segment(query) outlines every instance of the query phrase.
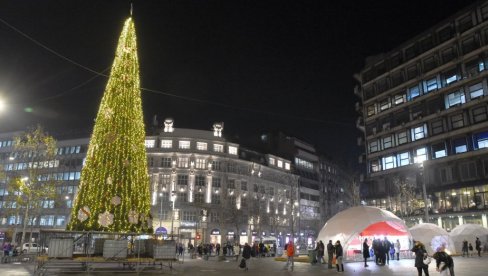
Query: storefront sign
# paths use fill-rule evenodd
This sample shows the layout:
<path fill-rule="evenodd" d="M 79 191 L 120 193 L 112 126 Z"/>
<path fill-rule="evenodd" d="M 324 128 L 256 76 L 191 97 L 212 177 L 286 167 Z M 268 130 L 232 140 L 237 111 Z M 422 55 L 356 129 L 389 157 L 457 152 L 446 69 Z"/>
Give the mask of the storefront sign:
<path fill-rule="evenodd" d="M 247 236 L 247 232 L 245 231 L 241 231 L 240 235 L 243 236 Z"/>
<path fill-rule="evenodd" d="M 158 235 L 167 235 L 167 229 L 164 227 L 158 227 L 157 229 L 156 227 L 155 234 Z"/>
<path fill-rule="evenodd" d="M 270 236 L 275 236 L 275 234 L 276 233 L 272 232 L 271 231 Z"/>
<path fill-rule="evenodd" d="M 257 236 L 257 231 L 252 231 L 252 236 Z"/>
<path fill-rule="evenodd" d="M 180 228 L 183 227 L 196 227 L 196 222 L 193 222 L 183 221 L 181 222 L 180 223 Z"/>
<path fill-rule="evenodd" d="M 228 236 L 232 235 L 232 236 L 236 233 L 233 231 L 228 231 L 227 235 L 230 235 Z"/>
<path fill-rule="evenodd" d="M 215 229 L 211 230 L 211 235 L 220 235 L 220 230 L 218 229 Z"/>

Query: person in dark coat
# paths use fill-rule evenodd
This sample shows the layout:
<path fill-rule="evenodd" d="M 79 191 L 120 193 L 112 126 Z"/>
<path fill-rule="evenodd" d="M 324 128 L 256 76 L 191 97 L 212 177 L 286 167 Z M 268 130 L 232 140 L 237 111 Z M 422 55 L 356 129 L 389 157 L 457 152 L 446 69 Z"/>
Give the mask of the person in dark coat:
<path fill-rule="evenodd" d="M 373 239 L 372 245 L 374 253 L 375 259 L 375 263 L 378 265 L 380 262 L 380 243 L 379 239 L 375 239 L 377 238 Z"/>
<path fill-rule="evenodd" d="M 462 250 L 462 256 L 464 257 L 466 254 L 468 258 L 469 256 L 468 248 L 468 244 L 467 240 L 465 240 L 463 241 Z"/>
<path fill-rule="evenodd" d="M 454 271 L 454 264 L 453 260 L 451 256 L 445 252 L 445 248 L 444 245 L 438 248 L 437 247 L 436 253 L 434 253 L 433 257 L 436 261 L 436 270 L 442 274 L 440 275 L 446 275 L 448 274 L 443 272 L 447 270 L 449 271 L 449 276 L 455 276 Z"/>
<path fill-rule="evenodd" d="M 333 268 L 332 265 L 334 251 L 334 247 L 332 243 L 332 240 L 329 240 L 329 243 L 327 245 L 328 261 L 328 268 L 331 269 Z"/>
<path fill-rule="evenodd" d="M 367 262 L 367 260 L 370 256 L 369 249 L 368 240 L 366 237 L 363 243 L 363 247 L 362 252 L 364 260 L 364 267 L 368 267 Z"/>
<path fill-rule="evenodd" d="M 325 263 L 324 254 L 325 250 L 325 246 L 321 240 L 317 243 L 317 259 L 319 263 Z"/>
<path fill-rule="evenodd" d="M 343 249 L 341 244 L 339 240 L 336 243 L 334 250 L 335 250 L 336 260 L 336 267 L 338 272 L 342 271 L 343 272 L 344 272 L 343 259 Z M 342 270 L 339 269 L 341 268 Z"/>
<path fill-rule="evenodd" d="M 478 256 L 481 257 L 481 242 L 478 237 L 476 237 L 475 246 L 476 249 L 478 253 Z"/>
<path fill-rule="evenodd" d="M 247 271 L 249 266 L 248 263 L 248 262 L 251 257 L 251 248 L 248 243 L 245 243 L 245 244 L 242 251 L 242 256 L 246 261 L 245 271 Z"/>
<path fill-rule="evenodd" d="M 428 267 L 428 265 L 424 264 L 424 257 L 428 256 L 427 255 L 427 252 L 424 245 L 420 242 L 419 241 L 415 241 L 414 247 L 410 250 L 415 253 L 415 268 L 416 266 L 418 272 L 418 276 L 422 276 L 422 271 L 423 269 L 425 276 L 429 276 Z"/>
<path fill-rule="evenodd" d="M 389 252 L 392 244 L 391 243 L 387 238 L 388 237 L 385 237 L 382 245 L 383 251 L 383 264 L 389 264 L 390 256 Z"/>

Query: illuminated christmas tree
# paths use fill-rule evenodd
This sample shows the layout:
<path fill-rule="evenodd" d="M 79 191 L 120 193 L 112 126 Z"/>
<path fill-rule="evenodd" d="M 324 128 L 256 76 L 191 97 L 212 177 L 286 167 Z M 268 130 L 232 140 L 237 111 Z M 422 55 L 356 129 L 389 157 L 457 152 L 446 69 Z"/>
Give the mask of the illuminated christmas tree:
<path fill-rule="evenodd" d="M 67 230 L 88 230 L 114 232 L 130 232 L 143 233 L 152 232 L 152 220 L 150 214 L 150 196 L 145 145 L 145 129 L 143 121 L 135 29 L 133 21 L 130 17 L 125 23 L 119 41 L 111 71 L 97 115 L 84 166 L 82 170 L 78 194 L 75 200 Z"/>

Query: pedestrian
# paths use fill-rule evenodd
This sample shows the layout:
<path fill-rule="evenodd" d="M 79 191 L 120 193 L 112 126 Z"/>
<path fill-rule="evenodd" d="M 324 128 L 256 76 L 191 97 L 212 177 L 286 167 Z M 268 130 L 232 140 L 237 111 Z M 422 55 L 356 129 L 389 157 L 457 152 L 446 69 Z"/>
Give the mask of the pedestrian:
<path fill-rule="evenodd" d="M 216 255 L 219 256 L 220 254 L 221 245 L 218 243 L 216 245 Z"/>
<path fill-rule="evenodd" d="M 468 248 L 468 244 L 467 240 L 465 240 L 463 241 L 462 250 L 462 255 L 464 258 L 465 254 L 468 258 L 469 256 Z"/>
<path fill-rule="evenodd" d="M 293 243 L 292 240 L 290 240 L 287 246 L 287 252 L 286 250 L 287 258 L 287 262 L 285 268 L 285 269 L 289 269 L 288 268 L 291 262 L 291 271 L 293 271 L 294 267 L 294 260 L 295 248 Z"/>
<path fill-rule="evenodd" d="M 251 254 L 251 248 L 248 243 L 245 243 L 245 244 L 242 251 L 242 255 L 244 262 L 244 267 L 243 267 L 245 271 L 248 271 L 249 269 Z"/>
<path fill-rule="evenodd" d="M 374 238 L 372 244 L 373 249 L 375 258 L 375 261 L 376 265 L 379 265 L 381 260 L 380 257 L 380 243 L 379 239 Z"/>
<path fill-rule="evenodd" d="M 178 248 L 179 256 L 182 256 L 183 255 L 184 247 L 183 249 L 183 244 L 181 243 L 180 242 Z"/>
<path fill-rule="evenodd" d="M 343 259 L 343 249 L 339 240 L 337 240 L 336 243 L 335 247 L 336 263 L 336 267 L 338 272 L 342 271 L 343 272 L 344 272 Z"/>
<path fill-rule="evenodd" d="M 383 247 L 383 264 L 389 264 L 390 256 L 391 243 L 387 238 L 385 235 L 384 239 L 382 249 Z"/>
<path fill-rule="evenodd" d="M 329 243 L 327 245 L 328 261 L 328 268 L 331 269 L 333 268 L 332 264 L 334 251 L 334 247 L 332 243 L 332 240 L 329 240 Z"/>
<path fill-rule="evenodd" d="M 325 263 L 324 254 L 325 250 L 325 246 L 323 242 L 320 240 L 317 246 L 317 259 L 320 264 L 324 264 Z"/>
<path fill-rule="evenodd" d="M 478 256 L 481 257 L 481 242 L 477 236 L 476 238 L 475 245 L 476 249 L 478 252 Z"/>
<path fill-rule="evenodd" d="M 451 256 L 445 252 L 445 247 L 444 245 L 438 248 L 437 247 L 436 253 L 434 253 L 433 257 L 436 261 L 436 271 L 440 272 L 440 276 L 454 276 L 454 265 L 453 260 Z"/>
<path fill-rule="evenodd" d="M 469 247 L 468 247 L 470 252 L 469 253 L 468 257 L 469 256 L 473 256 L 473 251 L 474 249 L 471 243 L 469 243 Z"/>
<path fill-rule="evenodd" d="M 401 245 L 399 241 L 399 239 L 397 239 L 394 246 L 395 248 L 396 255 L 397 257 L 397 261 L 399 261 L 399 257 L 400 253 Z"/>
<path fill-rule="evenodd" d="M 364 260 L 364 267 L 368 267 L 367 262 L 367 260 L 370 256 L 369 249 L 368 240 L 366 237 L 363 243 L 363 247 L 362 251 Z"/>
<path fill-rule="evenodd" d="M 418 276 L 422 276 L 422 270 L 423 270 L 426 276 L 429 276 L 428 268 L 428 264 L 424 264 L 424 258 L 428 257 L 427 256 L 427 252 L 424 245 L 420 242 L 415 240 L 414 247 L 410 250 L 415 253 L 415 268 L 416 266 L 418 272 Z"/>

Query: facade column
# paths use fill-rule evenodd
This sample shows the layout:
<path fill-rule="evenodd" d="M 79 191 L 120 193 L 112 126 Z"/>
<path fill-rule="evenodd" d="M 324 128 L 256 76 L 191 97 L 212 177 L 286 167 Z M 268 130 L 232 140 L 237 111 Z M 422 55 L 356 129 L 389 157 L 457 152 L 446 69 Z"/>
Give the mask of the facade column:
<path fill-rule="evenodd" d="M 482 226 L 486 228 L 488 228 L 488 221 L 487 216 L 486 214 L 482 214 Z"/>
<path fill-rule="evenodd" d="M 440 228 L 442 228 L 442 218 L 439 216 L 437 220 L 437 223 Z"/>
<path fill-rule="evenodd" d="M 188 192 L 188 202 L 194 202 L 195 184 L 195 177 L 193 169 L 190 171 L 189 180 L 189 184 L 188 182 L 189 187 Z"/>
<path fill-rule="evenodd" d="M 463 221 L 463 217 L 462 216 L 458 216 L 458 221 L 459 225 L 463 225 L 464 224 Z"/>

